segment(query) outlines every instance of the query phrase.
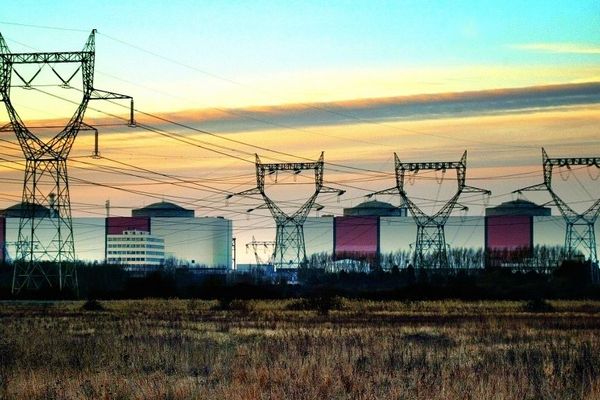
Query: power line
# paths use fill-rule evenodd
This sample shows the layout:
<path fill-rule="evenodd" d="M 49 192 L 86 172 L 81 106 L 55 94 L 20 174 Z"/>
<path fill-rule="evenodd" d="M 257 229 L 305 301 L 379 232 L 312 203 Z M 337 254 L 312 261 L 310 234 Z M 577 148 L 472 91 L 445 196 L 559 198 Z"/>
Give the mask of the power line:
<path fill-rule="evenodd" d="M 197 128 L 163 117 L 136 109 L 138 113 L 181 127 L 212 136 L 224 140 L 270 152 L 292 157 L 308 160 L 307 158 L 296 156 L 292 154 L 256 145 L 242 141 L 230 138 L 205 130 Z M 168 137 L 172 139 L 178 140 L 186 144 L 197 145 L 189 142 L 191 141 L 180 136 L 176 138 L 172 136 L 179 136 L 173 132 L 168 133 L 149 126 L 142 126 L 143 128 Z M 390 175 L 389 173 L 380 171 L 337 164 L 328 162 L 327 164 L 342 168 L 381 174 Z M 233 157 L 246 162 L 251 162 L 251 161 L 213 149 L 208 149 L 222 155 Z M 43 91 L 44 93 L 69 101 L 69 100 L 63 98 Z M 236 149 L 227 148 L 228 150 L 241 151 Z M 207 149 L 205 146 L 197 146 L 201 148 Z M 241 152 L 250 155 L 251 153 L 245 152 Z M 209 144 L 212 146 L 219 146 L 214 144 Z"/>
<path fill-rule="evenodd" d="M 215 137 L 232 142 L 261 150 L 270 152 L 290 157 L 306 160 L 310 160 L 309 158 L 303 157 L 253 144 L 230 138 L 205 130 L 197 128 L 184 124 L 150 113 L 137 109 L 136 112 L 171 124 Z M 303 104 L 306 106 L 346 117 L 349 117 L 367 123 L 371 123 L 383 126 L 387 125 L 378 123 L 368 120 L 364 120 L 349 114 L 344 114 L 334 111 L 322 108 L 309 104 Z M 379 174 L 391 175 L 387 172 L 378 171 L 328 162 L 326 164 L 342 168 Z M 148 50 L 143 49 L 138 46 L 132 45 L 118 39 L 105 35 L 112 39 L 123 43 L 158 57 L 163 58 L 158 54 Z M 198 71 L 206 74 L 206 72 L 191 66 L 181 63 L 177 63 L 179 64 Z M 428 135 L 428 133 L 403 129 L 403 130 L 415 133 Z M 217 75 L 212 74 L 219 79 L 225 79 Z M 168 58 L 164 58 L 172 62 L 177 62 Z M 233 83 L 244 85 L 238 82 L 231 81 Z M 284 126 L 286 129 L 291 127 Z M 397 128 L 398 127 L 388 126 L 389 127 Z M 228 112 L 226 109 L 222 111 Z"/>
<path fill-rule="evenodd" d="M 533 148 L 536 146 L 515 145 L 490 142 L 490 141 L 471 140 L 463 138 L 458 138 L 425 132 L 412 129 L 402 128 L 361 118 L 354 115 L 333 110 L 310 103 L 297 103 L 306 107 L 351 119 L 368 124 L 374 124 L 415 134 L 424 135 L 462 141 L 470 141 L 474 143 L 485 144 L 491 144 L 497 146 L 503 146 L 509 148 Z M 160 54 L 156 52 L 128 42 L 110 35 L 99 32 L 99 34 L 124 45 L 166 61 L 203 74 L 218 80 L 224 81 L 234 85 L 250 88 L 268 94 L 271 99 L 274 95 L 263 90 L 233 79 L 228 78 L 194 66 L 190 65 Z M 4 22 L 0 21 L 0 23 L 11 25 L 17 25 L 45 29 L 50 29 L 82 31 L 78 29 L 61 28 L 39 25 Z M 267 123 L 272 122 L 258 119 L 254 119 Z M 339 167 L 348 168 L 348 166 L 338 165 Z M 282 126 L 282 127 L 294 129 L 293 127 Z M 231 112 L 227 110 L 220 110 L 226 112 Z M 375 172 L 381 173 L 380 170 Z M 270 149 L 266 151 L 274 151 Z M 326 164 L 335 165 L 331 163 Z"/>
<path fill-rule="evenodd" d="M 243 145 L 248 146 L 270 152 L 278 152 L 272 149 L 225 137 L 211 132 L 186 125 L 163 117 L 137 110 L 140 113 L 175 125 L 181 127 L 194 130 L 201 133 L 207 134 L 220 139 L 227 140 Z M 342 168 L 353 169 L 380 174 L 388 174 L 381 171 L 368 170 L 339 164 L 328 163 L 326 164 L 335 165 Z M 292 157 L 301 158 L 292 154 L 284 152 L 279 152 L 279 154 Z M 344 114 L 334 111 L 334 112 L 341 116 L 348 117 L 360 118 Z M 359 190 L 363 189 L 361 188 L 350 185 L 345 185 L 345 186 Z M 236 157 L 233 155 L 229 154 L 217 153 L 229 157 Z M 226 149 L 238 152 L 242 152 L 241 150 L 229 148 Z M 493 179 L 495 178 L 478 177 L 480 178 L 471 178 L 474 179 Z M 158 53 L 150 52 L 149 53 L 159 57 L 161 57 Z M 524 177 L 524 174 L 514 174 L 514 176 Z M 35 26 L 41 28 L 51 28 L 53 27 Z M 232 81 L 232 83 L 243 85 L 242 83 Z M 163 132 L 172 135 L 177 135 L 171 132 Z M 197 69 L 197 68 L 187 65 L 188 68 Z M 364 122 L 371 123 L 372 121 L 368 120 L 364 120 Z M 176 60 L 167 59 L 170 61 L 175 63 Z M 420 133 L 424 134 L 424 132 L 413 131 L 416 133 Z M 243 153 L 250 155 L 252 153 L 244 152 Z M 149 126 L 148 125 L 146 128 L 155 129 Z M 206 149 L 204 146 L 198 146 L 201 148 Z M 245 162 L 251 162 L 248 160 L 243 159 Z M 434 178 L 423 177 L 426 179 L 432 179 Z M 322 109 L 325 111 L 330 111 L 332 110 Z M 214 151 L 214 149 L 207 149 L 210 151 Z M 496 179 L 502 179 L 504 178 L 498 177 Z M 123 41 L 120 42 L 130 45 Z M 236 158 L 242 160 L 242 157 Z M 145 51 L 144 49 L 140 48 L 140 50 Z M 211 146 L 215 146 L 214 144 L 210 144 Z M 206 71 L 202 71 L 201 72 L 206 73 Z M 220 79 L 224 77 L 217 77 Z M 117 40 L 119 39 L 111 38 Z"/>
<path fill-rule="evenodd" d="M 296 103 L 307 108 L 354 120 L 359 122 L 381 126 L 409 133 L 453 140 L 463 142 L 467 141 L 480 144 L 491 144 L 495 146 L 503 146 L 509 148 L 525 148 L 529 149 L 538 147 L 534 146 L 517 145 L 496 143 L 494 142 L 460 138 L 411 129 L 403 128 L 366 119 L 360 118 L 355 115 L 338 111 L 315 105 L 315 103 L 301 103 Z M 169 62 L 203 74 L 210 77 L 235 85 L 248 88 L 266 94 L 269 98 L 278 97 L 283 100 L 280 96 L 275 95 L 260 88 L 255 87 L 236 80 L 231 79 L 170 58 L 155 52 L 103 33 L 98 33 L 112 40 Z"/>
<path fill-rule="evenodd" d="M 89 33 L 89 29 L 84 30 L 84 29 L 67 28 L 61 27 L 43 25 L 29 24 L 20 23 L 4 21 L 0 21 L 0 24 L 24 27 L 40 29 L 48 29 L 52 30 L 65 31 L 82 32 Z"/>

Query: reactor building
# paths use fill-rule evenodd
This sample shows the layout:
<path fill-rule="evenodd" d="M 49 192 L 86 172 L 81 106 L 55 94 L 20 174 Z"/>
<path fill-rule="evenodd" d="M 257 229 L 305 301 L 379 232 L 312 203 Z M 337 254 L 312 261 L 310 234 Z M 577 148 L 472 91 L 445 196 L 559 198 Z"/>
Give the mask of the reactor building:
<path fill-rule="evenodd" d="M 551 209 L 525 200 L 518 199 L 485 209 L 482 215 L 451 215 L 445 225 L 446 240 L 453 249 L 469 249 L 485 253 L 485 258 L 476 266 L 513 266 L 532 258 L 534 249 L 538 246 L 559 248 L 564 245 L 565 223 L 562 216 L 551 215 Z M 343 210 L 343 216 L 308 217 L 304 227 L 307 255 L 322 253 L 330 254 L 333 261 L 348 260 L 364 261 L 373 266 L 384 255 L 394 254 L 402 254 L 402 259 L 397 263 L 399 267 L 407 266 L 411 261 L 411 255 L 414 251 L 417 228 L 412 216 L 408 214 L 406 208 L 379 201 L 368 201 Z M 596 235 L 600 236 L 600 224 L 596 225 Z"/>
<path fill-rule="evenodd" d="M 190 210 L 169 202 L 160 202 L 132 210 L 131 216 L 89 217 L 74 217 L 72 221 L 75 240 L 76 258 L 81 261 L 122 265 L 131 269 L 162 266 L 185 267 L 192 269 L 213 269 L 226 270 L 232 268 L 232 221 L 221 217 L 196 217 L 194 210 Z M 5 262 L 15 259 L 20 216 L 24 213 L 25 208 L 21 203 L 0 211 L 0 261 Z M 53 217 L 50 209 L 36 209 L 36 216 L 40 218 L 39 235 L 46 235 L 50 238 L 53 231 L 51 223 L 45 219 Z"/>
<path fill-rule="evenodd" d="M 197 217 L 194 211 L 169 202 L 160 202 L 131 210 L 130 216 L 90 217 L 74 217 L 73 224 L 77 260 L 122 265 L 132 270 L 144 267 L 172 266 L 199 270 L 227 271 L 233 268 L 232 236 L 233 232 L 232 221 L 221 217 Z M 344 210 L 341 216 L 308 217 L 304 224 L 304 235 L 307 256 L 322 255 L 343 266 L 345 260 L 355 260 L 371 265 L 389 263 L 390 255 L 395 255 L 392 262 L 402 268 L 410 265 L 418 227 L 406 208 L 379 201 L 367 201 Z M 485 259 L 469 267 L 500 266 L 513 266 L 531 259 L 534 249 L 539 246 L 559 248 L 564 245 L 565 223 L 563 217 L 551 215 L 550 209 L 521 199 L 486 208 L 480 215 L 457 215 L 449 217 L 445 227 L 446 239 L 451 248 L 479 251 L 485 254 Z M 20 217 L 26 208 L 21 203 L 0 211 L 0 262 L 9 262 L 15 258 Z M 35 213 L 40 219 L 38 234 L 51 236 L 53 228 L 47 218 L 52 218 L 52 210 L 37 206 Z M 600 238 L 600 224 L 596 225 L 596 235 Z"/>

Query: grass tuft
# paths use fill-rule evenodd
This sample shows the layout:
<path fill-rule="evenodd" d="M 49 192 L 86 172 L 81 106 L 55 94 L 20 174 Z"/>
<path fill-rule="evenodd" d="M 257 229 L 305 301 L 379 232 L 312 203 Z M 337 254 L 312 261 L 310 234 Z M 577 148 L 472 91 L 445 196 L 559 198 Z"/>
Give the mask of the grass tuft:
<path fill-rule="evenodd" d="M 81 309 L 87 311 L 104 311 L 106 310 L 104 306 L 100 302 L 95 299 L 88 299 L 81 307 Z"/>
<path fill-rule="evenodd" d="M 532 299 L 524 304 L 523 309 L 525 312 L 540 313 L 549 313 L 555 311 L 554 307 L 547 301 L 543 299 Z"/>

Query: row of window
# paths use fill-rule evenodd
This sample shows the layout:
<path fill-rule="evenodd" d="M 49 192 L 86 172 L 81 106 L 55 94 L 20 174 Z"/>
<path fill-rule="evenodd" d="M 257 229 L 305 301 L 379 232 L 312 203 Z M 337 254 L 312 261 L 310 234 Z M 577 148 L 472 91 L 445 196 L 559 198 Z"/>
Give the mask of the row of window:
<path fill-rule="evenodd" d="M 145 236 L 132 237 L 128 237 L 120 235 L 118 236 L 108 236 L 107 239 L 108 242 L 119 241 L 125 241 L 146 242 L 152 242 L 156 243 L 157 242 L 161 243 L 164 242 L 164 239 Z"/>
<path fill-rule="evenodd" d="M 111 243 L 113 244 L 108 244 L 108 248 L 147 248 L 160 249 L 164 249 L 165 245 L 154 245 L 148 244 L 144 245 L 143 243 L 137 244 L 127 244 Z"/>
<path fill-rule="evenodd" d="M 107 262 L 112 264 L 117 263 L 136 262 L 134 261 L 142 262 L 146 262 L 150 263 L 153 262 L 160 263 L 164 261 L 164 258 L 140 257 L 117 257 L 115 258 L 111 258 L 107 260 Z"/>
<path fill-rule="evenodd" d="M 108 255 L 152 255 L 163 256 L 165 252 L 151 251 L 107 251 Z"/>

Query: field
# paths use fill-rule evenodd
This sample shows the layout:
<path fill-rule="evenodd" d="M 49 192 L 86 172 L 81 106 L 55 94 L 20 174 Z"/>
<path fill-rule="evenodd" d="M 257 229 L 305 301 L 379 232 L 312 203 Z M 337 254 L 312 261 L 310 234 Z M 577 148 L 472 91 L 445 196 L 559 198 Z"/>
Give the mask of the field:
<path fill-rule="evenodd" d="M 428 302 L 377 302 L 340 299 L 324 306 L 301 300 L 255 301 L 147 300 L 102 302 L 103 310 L 85 311 L 81 302 L 36 303 L 0 302 L 0 399 L 530 399 L 600 399 L 600 301 L 554 301 L 549 303 L 432 301 Z"/>

